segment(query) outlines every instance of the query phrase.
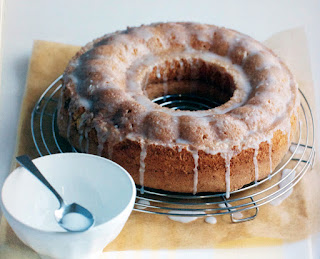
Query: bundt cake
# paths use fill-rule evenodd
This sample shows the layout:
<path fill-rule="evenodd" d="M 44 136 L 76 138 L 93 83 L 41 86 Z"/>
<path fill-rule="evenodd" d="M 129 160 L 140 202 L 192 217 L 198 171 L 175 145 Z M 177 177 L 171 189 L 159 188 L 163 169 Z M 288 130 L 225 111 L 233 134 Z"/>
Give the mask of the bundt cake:
<path fill-rule="evenodd" d="M 297 124 L 299 100 L 297 84 L 287 67 L 272 51 L 248 36 L 232 30 L 211 25 L 192 23 L 159 23 L 133 28 L 105 35 L 84 46 L 69 62 L 62 79 L 63 88 L 59 103 L 57 121 L 60 135 L 68 139 L 70 143 L 80 151 L 99 155 L 113 160 L 125 168 L 132 176 L 137 185 L 168 191 L 190 193 L 207 192 L 225 192 L 228 198 L 231 191 L 236 190 L 247 184 L 267 177 L 280 162 L 287 151 Z M 195 97 L 210 103 L 201 110 L 165 108 L 166 95 Z M 163 96 L 164 103 L 160 104 L 153 100 Z"/>

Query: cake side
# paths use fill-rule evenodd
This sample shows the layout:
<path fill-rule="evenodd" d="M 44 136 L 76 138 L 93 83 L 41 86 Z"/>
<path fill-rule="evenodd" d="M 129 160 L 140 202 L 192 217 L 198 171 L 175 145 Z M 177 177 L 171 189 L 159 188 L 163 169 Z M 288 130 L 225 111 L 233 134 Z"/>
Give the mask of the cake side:
<path fill-rule="evenodd" d="M 151 188 L 174 192 L 181 192 L 190 193 L 194 192 L 194 185 L 195 183 L 194 174 L 195 161 L 192 153 L 186 149 L 178 146 L 172 147 L 168 147 L 150 144 L 147 148 L 147 154 L 145 160 L 144 185 Z M 236 190 L 252 182 L 266 178 L 279 164 L 288 150 L 295 131 L 296 131 L 298 119 L 294 114 L 291 118 L 291 128 L 290 132 L 283 132 L 279 130 L 274 133 L 270 143 L 266 142 L 260 143 L 257 156 L 258 170 L 258 177 L 256 180 L 256 168 L 253 161 L 255 150 L 251 148 L 242 151 L 238 154 L 232 157 L 230 163 L 230 191 Z M 226 160 L 219 154 L 213 155 L 203 151 L 199 151 L 198 171 L 197 192 L 226 192 Z M 132 176 L 136 184 L 140 185 L 140 175 L 139 171 L 141 166 L 140 155 L 141 157 L 141 143 L 130 140 L 125 140 L 113 146 L 112 160 L 126 169 Z M 93 129 L 88 132 L 88 140 L 84 140 L 82 135 L 76 130 L 72 128 L 72 133 L 69 139 L 76 149 L 93 154 L 98 154 L 98 147 L 97 132 Z M 101 151 L 100 155 L 107 158 L 110 157 L 109 143 L 106 141 Z M 66 133 L 61 131 L 62 136 L 67 138 Z M 288 134 L 291 134 L 289 143 L 288 141 Z M 69 116 L 65 114 L 66 118 Z"/>

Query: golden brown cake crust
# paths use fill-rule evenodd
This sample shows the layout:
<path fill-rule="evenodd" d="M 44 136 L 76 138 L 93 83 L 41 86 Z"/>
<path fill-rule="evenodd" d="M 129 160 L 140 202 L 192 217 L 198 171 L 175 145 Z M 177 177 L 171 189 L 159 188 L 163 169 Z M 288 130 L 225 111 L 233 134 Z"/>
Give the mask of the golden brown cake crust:
<path fill-rule="evenodd" d="M 62 95 L 59 103 L 58 124 L 60 135 L 68 139 L 77 149 L 109 158 L 123 166 L 133 177 L 136 183 L 147 187 L 176 192 L 231 192 L 253 181 L 265 178 L 277 166 L 288 149 L 297 121 L 298 97 L 297 86 L 290 72 L 281 60 L 268 49 L 249 37 L 235 31 L 210 25 L 190 23 L 164 23 L 133 28 L 103 36 L 82 48 L 70 62 L 64 74 Z M 165 94 L 190 93 L 222 103 L 218 107 L 203 111 L 192 111 L 172 110 L 153 103 L 152 99 Z"/>

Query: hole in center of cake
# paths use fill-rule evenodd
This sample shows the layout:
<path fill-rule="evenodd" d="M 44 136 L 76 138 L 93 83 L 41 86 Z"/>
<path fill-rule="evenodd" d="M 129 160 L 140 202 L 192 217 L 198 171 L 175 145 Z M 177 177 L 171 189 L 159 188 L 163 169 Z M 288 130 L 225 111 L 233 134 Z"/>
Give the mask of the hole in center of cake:
<path fill-rule="evenodd" d="M 174 109 L 185 110 L 208 110 L 222 105 L 230 100 L 235 90 L 235 83 L 233 78 L 226 70 L 226 69 L 216 64 L 208 63 L 199 59 L 181 59 L 177 60 L 167 61 L 164 63 L 153 67 L 152 71 L 145 80 L 146 82 L 144 91 L 150 100 L 162 106 Z"/>

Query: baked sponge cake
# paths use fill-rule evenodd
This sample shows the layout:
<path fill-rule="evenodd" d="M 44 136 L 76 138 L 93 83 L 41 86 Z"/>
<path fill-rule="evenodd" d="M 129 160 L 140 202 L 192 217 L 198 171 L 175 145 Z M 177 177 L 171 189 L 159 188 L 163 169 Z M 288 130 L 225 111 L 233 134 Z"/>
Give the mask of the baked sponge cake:
<path fill-rule="evenodd" d="M 270 50 L 252 38 L 236 31 L 211 25 L 192 23 L 157 23 L 108 34 L 87 44 L 70 61 L 63 76 L 63 86 L 57 118 L 60 135 L 68 139 L 70 143 L 80 151 L 99 155 L 113 160 L 125 168 L 132 176 L 137 185 L 168 191 L 189 193 L 208 192 L 226 192 L 227 198 L 230 192 L 250 183 L 267 177 L 280 162 L 288 149 L 297 124 L 299 102 L 298 87 L 292 75 L 285 64 Z M 157 104 L 151 100 L 168 95 L 191 95 L 216 104 L 201 110 L 173 109 Z"/>

